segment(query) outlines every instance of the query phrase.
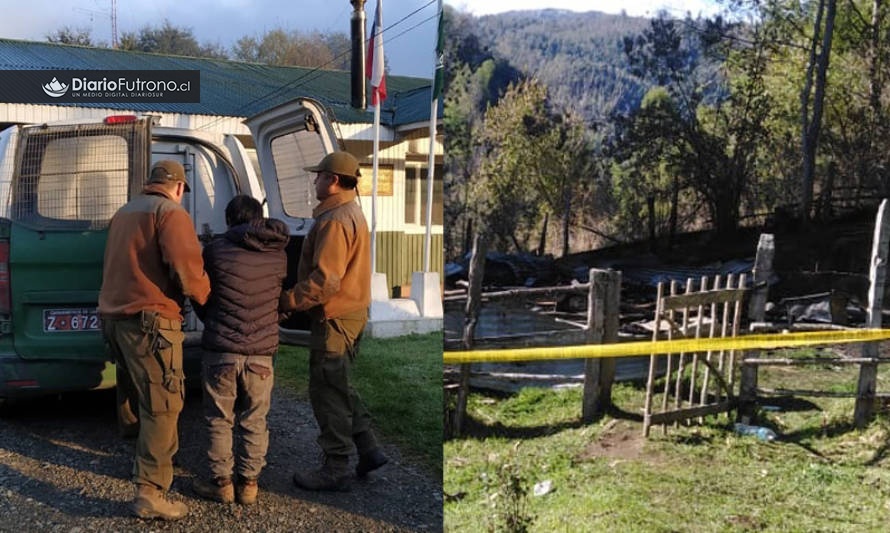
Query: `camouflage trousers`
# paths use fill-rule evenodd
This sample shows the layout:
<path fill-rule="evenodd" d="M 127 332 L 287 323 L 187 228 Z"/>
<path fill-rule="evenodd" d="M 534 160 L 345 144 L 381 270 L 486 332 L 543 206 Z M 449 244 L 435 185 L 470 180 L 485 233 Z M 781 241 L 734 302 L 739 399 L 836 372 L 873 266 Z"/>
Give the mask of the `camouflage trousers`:
<path fill-rule="evenodd" d="M 180 322 L 165 319 L 152 312 L 144 312 L 129 318 L 103 320 L 103 331 L 117 369 L 119 408 L 119 420 L 123 425 L 139 423 L 133 476 L 136 483 L 150 485 L 164 491 L 169 490 L 173 477 L 172 459 L 179 446 L 177 427 L 179 414 L 183 407 L 185 393 L 182 344 L 184 338 Z"/>

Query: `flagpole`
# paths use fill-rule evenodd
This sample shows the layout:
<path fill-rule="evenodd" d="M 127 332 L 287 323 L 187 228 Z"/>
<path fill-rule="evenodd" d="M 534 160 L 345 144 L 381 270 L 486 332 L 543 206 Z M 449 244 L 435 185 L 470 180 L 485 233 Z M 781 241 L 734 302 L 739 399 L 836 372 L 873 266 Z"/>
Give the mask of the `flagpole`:
<path fill-rule="evenodd" d="M 376 237 L 377 233 L 376 226 L 377 222 L 376 211 L 377 202 L 378 170 L 379 140 L 380 118 L 380 111 L 381 103 L 378 99 L 374 114 L 374 129 L 373 152 L 372 183 L 371 245 L 371 261 L 372 273 L 376 273 Z"/>
<path fill-rule="evenodd" d="M 441 67 L 440 62 L 441 60 L 439 46 L 441 28 L 442 8 L 442 0 L 439 0 L 437 5 L 439 21 L 437 23 L 437 45 L 434 53 L 433 78 L 431 88 L 432 97 L 431 102 L 429 137 L 429 147 L 427 189 L 426 228 L 424 245 L 423 268 L 424 272 L 430 272 L 431 238 L 432 215 L 435 171 L 435 155 L 438 105 L 437 84 L 437 73 Z"/>
<path fill-rule="evenodd" d="M 433 196 L 434 190 L 435 164 L 436 128 L 438 104 L 437 100 L 433 100 L 431 104 L 430 129 L 430 142 L 428 164 L 427 194 L 426 229 L 424 245 L 424 255 L 423 266 L 424 272 L 430 272 L 431 233 L 432 219 Z"/>
<path fill-rule="evenodd" d="M 371 263 L 372 273 L 376 274 L 377 228 L 377 218 L 376 214 L 377 200 L 379 144 L 380 128 L 380 116 L 382 103 L 386 96 L 382 26 L 382 0 L 377 0 L 377 3 L 367 58 L 366 70 L 372 89 L 372 97 L 371 102 L 374 107 L 374 129 L 373 152 L 372 187 L 371 243 Z"/>

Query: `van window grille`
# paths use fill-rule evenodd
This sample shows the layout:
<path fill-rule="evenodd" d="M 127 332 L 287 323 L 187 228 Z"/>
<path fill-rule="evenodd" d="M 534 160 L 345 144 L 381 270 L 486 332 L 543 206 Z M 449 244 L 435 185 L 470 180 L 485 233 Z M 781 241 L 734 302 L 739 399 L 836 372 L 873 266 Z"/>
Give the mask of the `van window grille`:
<path fill-rule="evenodd" d="M 43 216 L 65 220 L 87 220 L 97 222 L 109 220 L 117 209 L 127 201 L 127 145 L 123 138 L 115 136 L 97 136 L 84 138 L 61 138 L 47 144 L 37 185 L 37 212 Z"/>
<path fill-rule="evenodd" d="M 313 182 L 315 174 L 302 169 L 305 165 L 315 164 L 326 155 L 318 133 L 305 130 L 301 130 L 274 138 L 271 142 L 271 148 L 283 207 L 286 214 L 293 217 L 311 218 L 313 209 L 318 203 Z"/>
<path fill-rule="evenodd" d="M 92 124 L 87 126 L 66 126 L 30 128 L 25 131 L 19 150 L 17 172 L 14 177 L 11 215 L 13 219 L 37 228 L 48 229 L 103 229 L 114 214 L 127 201 L 130 191 L 141 189 L 146 174 L 147 144 L 133 123 L 109 126 Z"/>

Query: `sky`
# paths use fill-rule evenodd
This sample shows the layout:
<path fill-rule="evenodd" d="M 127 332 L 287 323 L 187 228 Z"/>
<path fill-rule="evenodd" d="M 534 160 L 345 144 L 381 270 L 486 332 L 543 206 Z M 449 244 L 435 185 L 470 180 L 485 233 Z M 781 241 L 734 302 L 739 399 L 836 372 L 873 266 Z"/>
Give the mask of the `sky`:
<path fill-rule="evenodd" d="M 353 8 L 350 0 L 116 0 L 118 33 L 135 32 L 147 25 L 161 26 L 166 18 L 174 27 L 189 28 L 200 43 L 219 44 L 228 49 L 242 36 L 261 37 L 265 32 L 275 29 L 349 33 Z M 0 0 L 0 38 L 45 41 L 47 36 L 66 26 L 76 30 L 89 30 L 94 41 L 111 43 L 111 0 Z M 431 78 L 433 73 L 437 0 L 383 0 L 384 48 L 390 74 Z M 681 17 L 686 11 L 710 13 L 711 0 L 637 0 L 633 2 L 599 0 L 446 0 L 446 4 L 475 15 L 548 7 L 582 11 L 624 12 L 633 16 L 652 16 L 662 7 Z M 368 0 L 365 9 L 369 32 L 376 7 L 376 0 Z"/>
<path fill-rule="evenodd" d="M 478 16 L 505 12 L 547 8 L 562 9 L 578 12 L 597 11 L 614 14 L 624 12 L 631 16 L 653 16 L 663 9 L 673 16 L 683 17 L 688 10 L 694 16 L 698 14 L 707 15 L 716 13 L 717 7 L 713 0 L 637 0 L 631 1 L 597 0 L 445 0 L 445 3 L 453 6 L 458 9 Z"/>

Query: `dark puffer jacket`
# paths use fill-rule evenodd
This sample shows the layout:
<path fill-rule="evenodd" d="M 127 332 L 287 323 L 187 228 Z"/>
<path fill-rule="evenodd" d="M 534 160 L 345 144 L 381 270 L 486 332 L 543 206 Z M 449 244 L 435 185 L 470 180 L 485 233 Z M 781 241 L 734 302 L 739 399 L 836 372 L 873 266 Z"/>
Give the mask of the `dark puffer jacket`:
<path fill-rule="evenodd" d="M 203 251 L 204 264 L 211 283 L 211 293 L 206 306 L 198 311 L 204 323 L 202 346 L 205 351 L 244 355 L 274 355 L 279 345 L 279 319 L 278 304 L 286 269 L 286 255 L 284 250 L 289 238 L 287 225 L 277 219 L 262 219 L 232 227 L 223 235 L 215 238 Z"/>

